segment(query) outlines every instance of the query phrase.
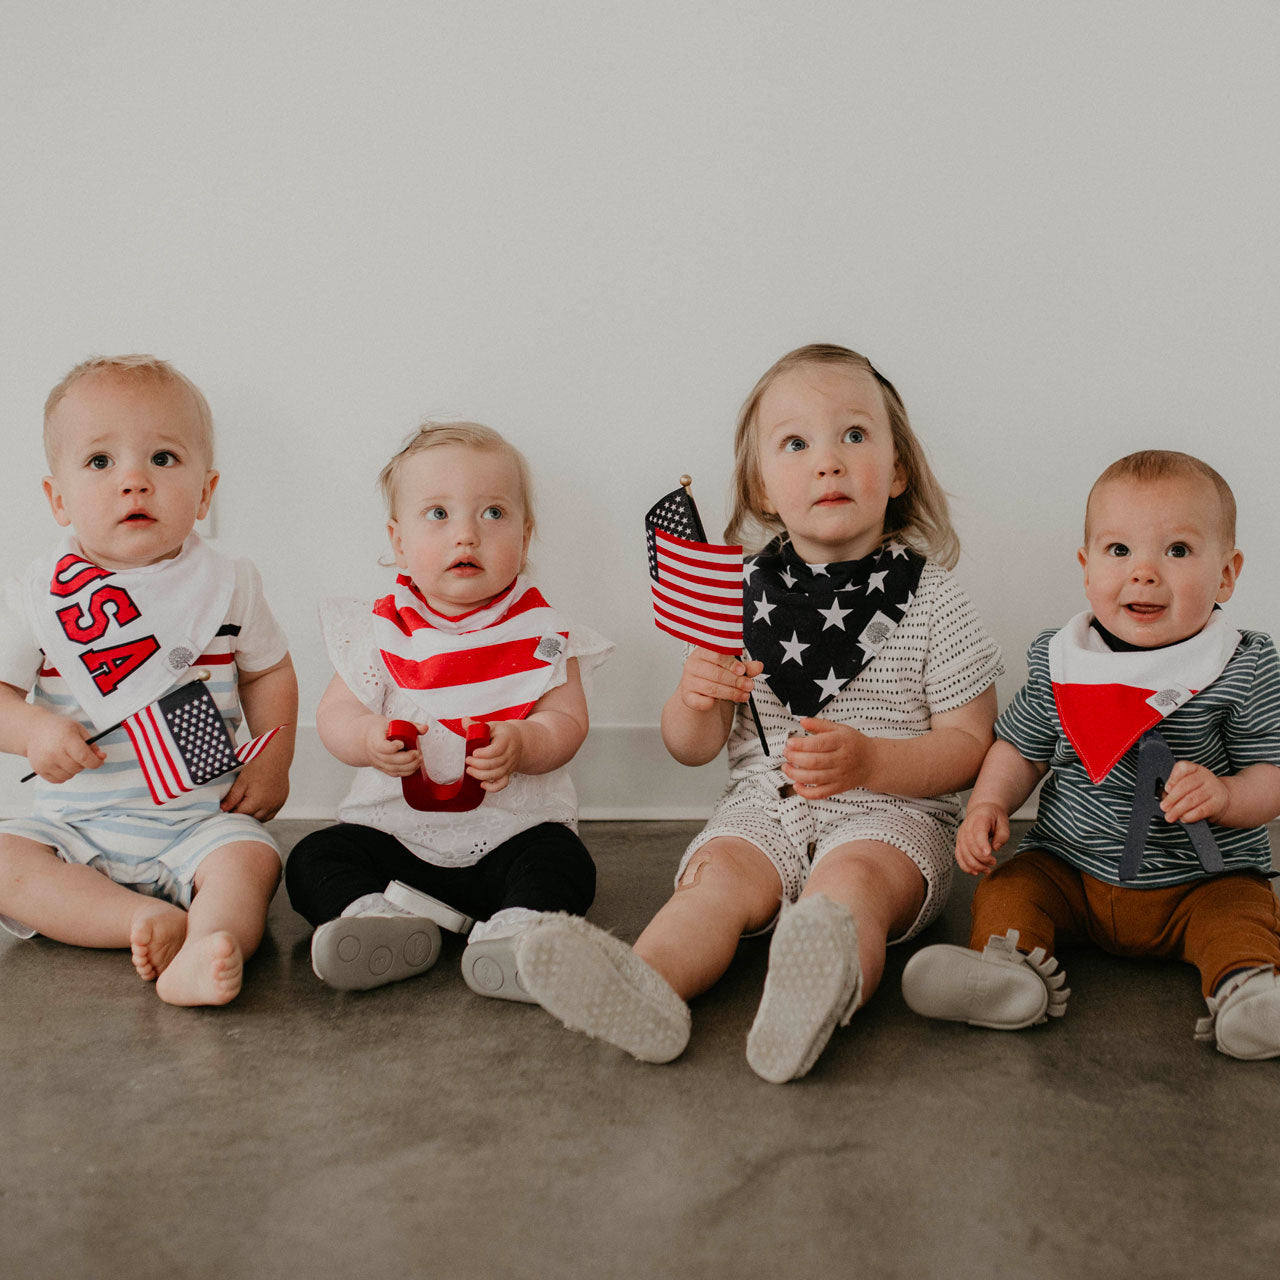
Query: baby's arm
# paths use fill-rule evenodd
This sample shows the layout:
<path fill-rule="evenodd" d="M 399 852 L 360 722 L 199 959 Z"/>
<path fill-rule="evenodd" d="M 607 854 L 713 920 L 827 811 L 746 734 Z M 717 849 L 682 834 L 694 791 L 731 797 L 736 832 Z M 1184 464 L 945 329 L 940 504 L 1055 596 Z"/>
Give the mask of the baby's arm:
<path fill-rule="evenodd" d="M 1169 773 L 1161 805 L 1166 821 L 1189 823 L 1204 820 L 1231 828 L 1246 828 L 1264 825 L 1280 815 L 1280 767 L 1265 763 L 1252 764 L 1231 776 L 1219 776 L 1201 765 L 1183 759 Z"/>
<path fill-rule="evenodd" d="M 571 760 L 585 739 L 589 726 L 588 710 L 577 659 L 567 661 L 565 683 L 543 695 L 536 703 L 532 712 L 521 721 L 489 721 L 490 743 L 467 756 L 467 772 L 478 780 L 485 791 L 498 791 L 504 788 L 514 772 L 533 775 L 551 772 Z"/>
<path fill-rule="evenodd" d="M 89 731 L 72 719 L 26 702 L 26 693 L 15 686 L 0 682 L 0 751 L 26 756 L 34 772 L 44 780 L 55 783 L 65 782 L 85 768 L 95 769 L 107 758 L 101 748 L 86 742 Z"/>
<path fill-rule="evenodd" d="M 818 718 L 802 718 L 799 722 L 808 734 L 788 739 L 783 770 L 806 799 L 818 799 L 857 787 L 885 794 L 929 797 L 959 790 L 972 782 L 991 743 L 996 710 L 995 686 L 991 686 L 960 707 L 931 716 L 929 731 L 914 738 L 894 739 L 870 737 L 849 726 Z"/>
<path fill-rule="evenodd" d="M 695 647 L 685 661 L 679 685 L 664 706 L 661 718 L 662 738 L 669 752 L 680 763 L 696 766 L 714 759 L 726 742 L 731 728 L 736 704 L 748 702 L 753 686 L 753 678 L 764 669 L 760 661 L 747 661 Z"/>
<path fill-rule="evenodd" d="M 1007 842 L 1009 835 L 1009 815 L 1028 798 L 1048 769 L 1047 763 L 1027 760 L 1008 742 L 998 738 L 987 754 L 967 807 L 966 816 L 957 834 L 956 859 L 959 866 L 968 873 L 986 875 L 996 867 L 995 853 Z"/>
<path fill-rule="evenodd" d="M 316 718 L 319 735 L 329 753 L 344 763 L 359 767 L 372 767 L 393 777 L 409 776 L 421 767 L 422 757 L 418 747 L 406 748 L 399 740 L 387 740 L 388 718 L 372 711 L 361 702 L 340 677 L 335 674 L 322 698 Z M 414 725 L 420 734 L 426 734 L 430 725 L 425 723 Z"/>
<path fill-rule="evenodd" d="M 286 654 L 276 665 L 257 671 L 238 671 L 239 695 L 247 726 L 251 734 L 258 735 L 280 725 L 279 731 L 259 754 L 241 769 L 221 803 L 222 811 L 243 813 L 265 822 L 275 815 L 284 804 L 289 790 L 288 775 L 293 756 L 298 710 L 298 687 L 290 656 Z"/>

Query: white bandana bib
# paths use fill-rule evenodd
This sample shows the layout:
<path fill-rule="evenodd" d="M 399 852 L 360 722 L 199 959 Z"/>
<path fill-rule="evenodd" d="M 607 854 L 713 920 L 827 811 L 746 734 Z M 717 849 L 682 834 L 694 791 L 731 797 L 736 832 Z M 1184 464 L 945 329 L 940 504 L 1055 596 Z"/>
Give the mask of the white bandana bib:
<path fill-rule="evenodd" d="M 191 533 L 177 557 L 134 569 L 105 569 L 87 560 L 71 536 L 29 568 L 23 582 L 38 641 L 48 660 L 69 685 L 81 707 L 99 730 L 112 726 L 164 695 L 203 652 L 224 622 L 235 586 L 235 565 Z"/>
<path fill-rule="evenodd" d="M 1112 651 L 1090 623 L 1093 615 L 1087 611 L 1074 616 L 1050 641 L 1048 654 L 1053 692 L 1062 727 L 1094 784 L 1100 782 L 1143 734 L 1214 681 L 1224 669 L 1241 640 L 1239 632 L 1228 626 L 1221 612 L 1215 611 L 1201 632 L 1177 644 L 1150 650 Z"/>
<path fill-rule="evenodd" d="M 427 719 L 440 720 L 456 733 L 463 734 L 462 717 L 477 720 L 522 719 L 543 694 L 562 681 L 568 642 L 568 624 L 522 576 L 489 605 L 452 619 L 435 611 L 426 602 L 407 575 L 400 574 L 394 591 L 373 604 L 373 636 L 387 670 Z"/>

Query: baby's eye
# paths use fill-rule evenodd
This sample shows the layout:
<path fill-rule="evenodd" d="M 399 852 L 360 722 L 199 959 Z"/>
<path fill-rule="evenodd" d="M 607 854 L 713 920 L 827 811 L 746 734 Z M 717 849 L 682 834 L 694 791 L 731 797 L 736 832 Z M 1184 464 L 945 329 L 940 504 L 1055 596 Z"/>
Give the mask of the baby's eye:
<path fill-rule="evenodd" d="M 1190 555 L 1190 548 L 1184 543 L 1179 542 L 1171 545 L 1167 550 L 1166 554 L 1172 558 L 1184 558 Z"/>
<path fill-rule="evenodd" d="M 1118 558 L 1129 555 L 1129 549 L 1126 544 L 1116 542 L 1108 545 L 1104 550 L 1105 555 Z"/>
<path fill-rule="evenodd" d="M 807 448 L 806 442 L 801 438 L 792 436 L 785 439 L 781 445 L 781 450 L 785 452 L 796 452 L 801 451 Z"/>
<path fill-rule="evenodd" d="M 846 430 L 842 437 L 842 442 L 855 444 L 862 443 L 865 439 L 865 434 L 862 428 L 854 426 Z"/>
<path fill-rule="evenodd" d="M 179 460 L 175 454 L 167 450 L 160 450 L 153 454 L 151 458 L 151 464 L 158 467 L 169 467 L 177 464 Z"/>
<path fill-rule="evenodd" d="M 482 514 L 482 519 L 494 521 L 502 520 L 505 516 L 504 510 L 498 506 L 495 505 L 486 507 Z"/>
<path fill-rule="evenodd" d="M 105 454 L 99 453 L 88 458 L 86 465 L 89 469 L 102 470 L 108 468 L 111 464 L 111 460 L 109 456 Z"/>
<path fill-rule="evenodd" d="M 425 513 L 425 518 L 430 521 L 442 521 L 448 518 L 447 510 L 443 507 L 438 505 L 427 509 Z"/>

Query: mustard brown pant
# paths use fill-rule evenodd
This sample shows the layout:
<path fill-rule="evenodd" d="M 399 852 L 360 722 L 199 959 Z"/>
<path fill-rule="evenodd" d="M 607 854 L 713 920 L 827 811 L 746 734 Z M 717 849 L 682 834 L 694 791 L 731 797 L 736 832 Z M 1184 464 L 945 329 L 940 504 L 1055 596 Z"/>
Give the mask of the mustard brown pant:
<path fill-rule="evenodd" d="M 1028 952 L 1039 946 L 1052 956 L 1058 943 L 1088 941 L 1119 956 L 1181 960 L 1198 968 L 1205 997 L 1233 970 L 1270 965 L 1280 969 L 1280 909 L 1270 882 L 1259 873 L 1236 872 L 1162 888 L 1138 888 L 1110 885 L 1041 850 L 1024 850 L 999 867 L 978 886 L 973 901 L 970 946 L 981 951 L 992 934 L 1003 936 L 1010 927 L 1019 930 L 1019 949 Z"/>

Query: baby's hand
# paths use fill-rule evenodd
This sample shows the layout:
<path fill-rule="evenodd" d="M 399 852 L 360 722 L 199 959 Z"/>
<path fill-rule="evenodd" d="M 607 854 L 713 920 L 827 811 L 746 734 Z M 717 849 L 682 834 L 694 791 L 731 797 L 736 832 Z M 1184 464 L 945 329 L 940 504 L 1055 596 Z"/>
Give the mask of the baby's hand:
<path fill-rule="evenodd" d="M 365 741 L 369 765 L 390 776 L 404 777 L 414 773 L 422 766 L 422 755 L 417 746 L 406 747 L 397 739 L 388 739 L 387 730 L 390 722 L 386 717 L 372 717 L 366 730 Z M 418 734 L 428 732 L 429 724 L 415 724 Z"/>
<path fill-rule="evenodd" d="M 784 750 L 787 762 L 781 770 L 794 782 L 798 794 L 807 799 L 819 799 L 863 785 L 871 770 L 875 749 L 874 740 L 849 726 L 818 718 L 801 718 L 799 722 L 807 734 L 789 737 Z"/>
<path fill-rule="evenodd" d="M 287 798 L 289 790 L 288 776 L 289 762 L 283 751 L 273 752 L 274 742 L 266 747 L 261 754 L 242 767 L 221 803 L 223 812 L 243 813 L 265 823 L 277 814 Z"/>
<path fill-rule="evenodd" d="M 39 720 L 29 734 L 27 742 L 27 757 L 33 771 L 44 780 L 55 783 L 64 782 L 85 769 L 97 769 L 106 758 L 105 752 L 95 745 L 87 743 L 88 731 L 78 723 L 65 716 L 51 713 Z"/>
<path fill-rule="evenodd" d="M 506 787 L 512 774 L 518 770 L 523 748 L 522 732 L 518 724 L 512 721 L 495 721 L 489 723 L 490 743 L 473 751 L 466 759 L 467 772 L 479 781 L 486 792 L 496 792 Z"/>
<path fill-rule="evenodd" d="M 1010 832 L 1008 814 L 998 806 L 989 802 L 970 806 L 957 834 L 955 855 L 957 863 L 964 871 L 976 875 L 988 875 L 996 866 L 995 853 L 1007 842 Z"/>
<path fill-rule="evenodd" d="M 719 700 L 745 704 L 753 690 L 753 678 L 763 670 L 763 663 L 759 661 L 746 662 L 734 656 L 721 654 L 701 648 L 694 648 L 684 663 L 678 691 L 685 706 L 696 711 L 709 711 Z"/>
<path fill-rule="evenodd" d="M 1203 766 L 1184 760 L 1175 764 L 1168 777 L 1161 802 L 1162 811 L 1167 822 L 1191 823 L 1200 820 L 1217 821 L 1226 811 L 1230 801 L 1230 791 L 1226 781 Z"/>

